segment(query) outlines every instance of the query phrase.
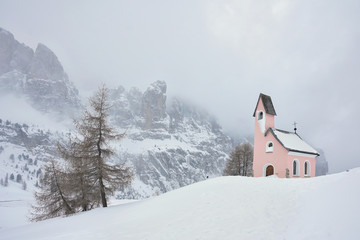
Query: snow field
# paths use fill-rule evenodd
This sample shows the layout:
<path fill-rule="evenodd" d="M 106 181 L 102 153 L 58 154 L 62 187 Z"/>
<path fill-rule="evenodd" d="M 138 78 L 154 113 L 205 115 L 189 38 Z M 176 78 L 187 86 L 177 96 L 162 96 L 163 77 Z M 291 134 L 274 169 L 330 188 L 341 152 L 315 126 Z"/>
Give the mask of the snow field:
<path fill-rule="evenodd" d="M 0 239 L 103 239 L 107 240 L 114 239 L 258 239 L 358 239 L 360 209 L 358 205 L 360 198 L 360 190 L 357 185 L 360 179 L 360 167 L 346 172 L 322 177 L 303 179 L 256 178 L 238 177 L 221 177 L 204 181 L 149 199 L 78 214 L 70 217 L 53 219 L 17 227 L 0 230 Z"/>

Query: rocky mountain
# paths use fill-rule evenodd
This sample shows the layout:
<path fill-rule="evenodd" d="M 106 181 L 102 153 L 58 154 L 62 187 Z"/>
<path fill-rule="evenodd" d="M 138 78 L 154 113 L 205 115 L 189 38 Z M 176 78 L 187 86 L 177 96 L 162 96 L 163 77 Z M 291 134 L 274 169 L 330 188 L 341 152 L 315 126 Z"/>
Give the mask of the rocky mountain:
<path fill-rule="evenodd" d="M 128 161 L 133 167 L 137 175 L 134 185 L 128 189 L 124 189 L 124 196 L 133 198 L 148 196 L 165 192 L 205 179 L 209 176 L 217 176 L 221 175 L 227 157 L 232 147 L 232 140 L 222 132 L 221 128 L 210 115 L 178 99 L 167 100 L 166 91 L 167 87 L 165 81 L 156 81 L 143 93 L 134 87 L 127 92 L 122 86 L 111 91 L 111 99 L 113 104 L 112 121 L 114 125 L 126 132 L 126 138 L 121 141 L 117 147 L 119 154 L 119 162 Z"/>
<path fill-rule="evenodd" d="M 18 95 L 25 96 L 29 101 L 33 107 L 43 112 L 56 112 L 61 114 L 74 111 L 81 106 L 78 91 L 69 79 L 56 55 L 48 48 L 39 42 L 35 52 L 29 47 L 24 44 L 18 42 L 10 32 L 0 28 L 0 94 L 11 93 Z"/>
<path fill-rule="evenodd" d="M 126 136 L 121 142 L 114 144 L 117 154 L 113 162 L 129 164 L 133 167 L 136 177 L 133 185 L 119 193 L 117 197 L 138 198 L 147 197 L 158 194 L 202 180 L 208 177 L 221 175 L 227 157 L 232 147 L 232 140 L 222 132 L 221 128 L 209 114 L 192 106 L 179 99 L 168 99 L 166 94 L 167 86 L 164 81 L 156 81 L 143 92 L 134 87 L 128 91 L 120 86 L 110 91 L 110 100 L 113 106 L 110 118 L 112 123 L 121 131 L 126 132 Z M 43 44 L 38 44 L 35 51 L 23 44 L 18 42 L 10 32 L 0 28 L 0 92 L 4 94 L 10 93 L 27 98 L 33 107 L 41 112 L 58 112 L 65 118 L 70 110 L 78 110 L 81 105 L 78 92 L 69 79 L 56 55 Z M 0 156 L 0 163 L 7 168 L 21 164 L 12 162 L 13 155 L 19 162 L 25 156 L 37 161 L 37 168 L 41 169 L 41 165 L 50 158 L 56 158 L 56 141 L 63 139 L 65 135 L 48 130 L 34 128 L 22 123 L 12 123 L 0 114 L 1 121 L 0 134 L 0 145 L 2 149 Z"/>

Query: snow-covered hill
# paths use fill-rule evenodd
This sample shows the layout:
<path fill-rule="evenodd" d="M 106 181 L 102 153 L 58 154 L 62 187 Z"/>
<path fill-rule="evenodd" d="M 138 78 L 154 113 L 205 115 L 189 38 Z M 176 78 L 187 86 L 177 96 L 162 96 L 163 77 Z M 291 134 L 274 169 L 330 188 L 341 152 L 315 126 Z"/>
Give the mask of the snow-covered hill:
<path fill-rule="evenodd" d="M 140 201 L 92 211 L 65 218 L 58 218 L 7 229 L 0 230 L 0 239 L 6 240 L 37 239 L 101 239 L 105 240 L 116 239 L 167 239 L 263 239 L 360 239 L 358 234 L 360 210 L 359 206 L 360 192 L 358 185 L 360 181 L 360 167 L 343 173 L 307 179 L 250 178 L 244 177 L 223 177 L 207 180 L 169 192 L 160 196 Z"/>

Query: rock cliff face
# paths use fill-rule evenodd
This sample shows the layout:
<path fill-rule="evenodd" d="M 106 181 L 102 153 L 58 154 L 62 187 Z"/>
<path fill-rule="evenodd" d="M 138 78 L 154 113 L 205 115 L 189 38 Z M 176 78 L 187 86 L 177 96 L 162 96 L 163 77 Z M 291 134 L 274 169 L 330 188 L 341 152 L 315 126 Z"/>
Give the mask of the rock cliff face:
<path fill-rule="evenodd" d="M 166 117 L 166 83 L 162 81 L 157 81 L 150 86 L 145 92 L 142 97 L 142 104 L 141 113 L 145 121 L 144 126 L 145 129 L 150 129 L 156 127 L 154 124 L 162 120 Z"/>
<path fill-rule="evenodd" d="M 39 43 L 35 51 L 23 44 L 18 42 L 10 32 L 0 28 L 0 92 L 7 93 L 21 94 L 26 96 L 30 101 L 33 107 L 44 112 L 55 112 L 62 113 L 72 111 L 79 108 L 81 106 L 77 90 L 70 81 L 61 64 L 54 53 L 44 45 Z"/>
<path fill-rule="evenodd" d="M 127 161 L 134 167 L 136 174 L 135 184 L 130 189 L 124 189 L 124 193 L 119 197 L 145 197 L 166 192 L 205 179 L 209 176 L 220 176 L 224 167 L 226 159 L 232 147 L 232 140 L 222 132 L 221 128 L 210 115 L 178 99 L 170 99 L 167 106 L 166 95 L 166 83 L 162 81 L 156 81 L 143 93 L 133 88 L 128 92 L 122 87 L 112 91 L 111 98 L 114 107 L 111 115 L 113 123 L 128 134 L 117 146 L 120 161 Z"/>

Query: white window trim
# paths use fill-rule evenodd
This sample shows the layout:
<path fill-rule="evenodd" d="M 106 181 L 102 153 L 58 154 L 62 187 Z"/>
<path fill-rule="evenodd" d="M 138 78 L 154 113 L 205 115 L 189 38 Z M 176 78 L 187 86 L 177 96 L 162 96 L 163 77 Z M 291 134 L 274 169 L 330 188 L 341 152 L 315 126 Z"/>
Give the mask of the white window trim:
<path fill-rule="evenodd" d="M 268 163 L 264 165 L 263 170 L 263 177 L 266 177 L 266 171 L 267 167 L 271 165 L 273 167 L 274 173 L 273 175 L 275 175 L 275 166 L 273 164 L 269 163 Z"/>
<path fill-rule="evenodd" d="M 274 147 L 274 143 L 272 141 L 268 141 L 266 144 L 266 152 L 268 153 L 269 152 L 273 152 Z M 272 147 L 269 147 L 269 144 L 272 143 Z"/>
<path fill-rule="evenodd" d="M 304 176 L 307 177 L 311 176 L 311 165 L 309 160 L 305 160 L 304 165 Z M 306 162 L 308 164 L 307 167 L 307 175 L 305 172 L 305 166 Z"/>
<path fill-rule="evenodd" d="M 292 169 L 291 167 L 292 173 L 293 176 L 298 177 L 300 176 L 300 163 L 298 159 L 294 159 L 292 163 Z M 296 174 L 294 175 L 293 168 L 294 170 L 293 165 L 295 161 L 296 163 Z"/>

